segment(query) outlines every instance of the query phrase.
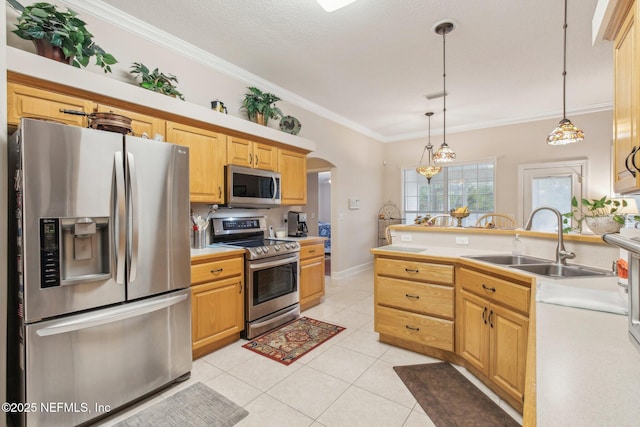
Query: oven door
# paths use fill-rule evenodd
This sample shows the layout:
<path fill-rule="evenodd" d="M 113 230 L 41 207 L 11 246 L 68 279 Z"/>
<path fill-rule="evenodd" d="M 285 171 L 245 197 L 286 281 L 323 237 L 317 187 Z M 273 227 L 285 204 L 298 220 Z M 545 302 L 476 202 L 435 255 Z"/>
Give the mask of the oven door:
<path fill-rule="evenodd" d="M 246 310 L 246 321 L 251 322 L 290 306 L 299 303 L 299 253 L 248 261 L 246 267 L 247 299 Z"/>

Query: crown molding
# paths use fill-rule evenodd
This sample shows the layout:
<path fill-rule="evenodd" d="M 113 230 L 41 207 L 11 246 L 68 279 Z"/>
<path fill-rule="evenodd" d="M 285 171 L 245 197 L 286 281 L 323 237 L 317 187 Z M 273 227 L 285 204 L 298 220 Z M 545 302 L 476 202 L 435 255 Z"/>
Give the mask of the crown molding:
<path fill-rule="evenodd" d="M 381 142 L 384 142 L 384 136 L 312 102 L 301 96 L 245 70 L 210 53 L 124 12 L 98 0 L 91 1 L 81 0 L 63 0 L 64 4 L 76 11 L 81 11 L 94 16 L 114 26 L 135 34 L 191 59 L 219 72 L 235 78 L 251 86 L 257 86 L 274 93 L 278 93 L 281 99 L 338 124 Z"/>
<path fill-rule="evenodd" d="M 271 92 L 278 93 L 281 99 L 349 129 L 383 143 L 391 143 L 427 137 L 427 132 L 418 132 L 398 134 L 391 136 L 385 136 L 344 117 L 284 88 L 264 79 L 187 42 L 99 0 L 60 0 L 63 4 L 72 9 L 90 14 L 114 26 L 142 37 L 219 72 L 230 76 L 252 86 L 257 86 Z M 455 133 L 554 118 L 560 117 L 561 111 L 537 115 L 482 122 L 450 128 L 447 133 Z M 603 103 L 569 111 L 573 115 L 603 111 L 612 109 L 612 103 Z M 432 135 L 442 134 L 440 129 L 432 130 Z"/>

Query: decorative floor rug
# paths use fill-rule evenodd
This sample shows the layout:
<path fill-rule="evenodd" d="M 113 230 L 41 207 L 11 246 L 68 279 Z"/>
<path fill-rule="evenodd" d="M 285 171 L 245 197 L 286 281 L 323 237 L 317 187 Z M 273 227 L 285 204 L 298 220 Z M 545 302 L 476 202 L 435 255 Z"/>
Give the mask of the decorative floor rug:
<path fill-rule="evenodd" d="M 520 425 L 492 400 L 447 362 L 393 367 L 396 372 L 424 410 L 437 427 L 444 426 L 482 426 L 493 427 L 502 426 L 515 427 Z"/>
<path fill-rule="evenodd" d="M 202 383 L 198 382 L 191 386 L 174 394 L 160 402 L 118 423 L 114 427 L 172 426 L 179 427 L 232 427 L 248 415 L 247 411 Z"/>
<path fill-rule="evenodd" d="M 283 364 L 288 365 L 292 363 L 308 352 L 344 330 L 344 327 L 339 326 L 305 317 L 303 317 L 286 324 L 277 329 L 262 335 L 247 343 L 243 347 Z"/>

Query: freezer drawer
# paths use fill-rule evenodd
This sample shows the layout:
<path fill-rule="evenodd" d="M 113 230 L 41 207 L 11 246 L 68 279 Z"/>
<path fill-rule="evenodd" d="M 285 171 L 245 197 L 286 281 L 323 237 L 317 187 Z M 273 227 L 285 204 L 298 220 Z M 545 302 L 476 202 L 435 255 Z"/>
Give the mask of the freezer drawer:
<path fill-rule="evenodd" d="M 114 409 L 167 384 L 191 370 L 191 340 L 190 291 L 186 289 L 160 296 L 79 315 L 28 325 L 25 334 L 26 394 L 23 402 L 38 404 L 37 410 L 26 414 L 26 426 L 69 426 L 79 424 L 104 414 L 106 408 Z"/>

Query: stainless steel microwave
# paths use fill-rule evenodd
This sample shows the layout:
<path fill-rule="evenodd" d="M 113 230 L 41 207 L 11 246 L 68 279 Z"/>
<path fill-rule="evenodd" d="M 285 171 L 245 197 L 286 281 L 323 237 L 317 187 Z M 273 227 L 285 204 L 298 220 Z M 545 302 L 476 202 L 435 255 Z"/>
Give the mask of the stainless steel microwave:
<path fill-rule="evenodd" d="M 225 166 L 226 192 L 226 206 L 231 207 L 256 208 L 267 208 L 276 207 L 281 205 L 281 175 L 277 172 L 249 168 L 232 165 Z"/>

